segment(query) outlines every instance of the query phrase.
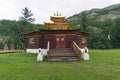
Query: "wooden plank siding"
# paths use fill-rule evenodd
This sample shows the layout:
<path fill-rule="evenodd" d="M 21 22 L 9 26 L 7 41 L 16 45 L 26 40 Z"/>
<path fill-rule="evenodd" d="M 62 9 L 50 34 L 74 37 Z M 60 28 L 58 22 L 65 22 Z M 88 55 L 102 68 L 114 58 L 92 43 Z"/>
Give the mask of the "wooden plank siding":
<path fill-rule="evenodd" d="M 42 45 L 41 41 L 39 40 L 42 39 L 38 36 L 37 36 L 31 35 L 33 36 L 27 36 L 27 41 L 26 42 L 27 44 L 26 45 L 27 47 L 25 48 L 34 49 L 41 47 L 40 45 Z M 34 38 L 34 43 L 30 43 L 30 38 Z"/>
<path fill-rule="evenodd" d="M 71 46 L 72 41 L 75 41 L 78 45 L 81 49 L 82 48 L 87 47 L 87 36 L 88 38 L 87 34 L 83 33 L 82 33 L 78 30 L 38 30 L 40 31 L 33 33 L 35 32 L 26 34 L 27 38 L 26 43 L 27 48 L 30 49 L 43 48 L 47 48 L 47 42 L 50 41 L 50 45 L 51 43 L 50 48 L 51 49 L 56 48 L 56 36 L 64 36 L 65 43 L 64 41 L 65 48 L 70 48 Z M 34 42 L 32 45 L 30 42 L 30 38 L 34 38 Z M 82 38 L 84 38 L 86 40 L 85 43 L 82 43 Z"/>
<path fill-rule="evenodd" d="M 53 39 L 55 39 L 54 35 L 44 35 L 43 44 L 44 45 L 43 48 L 47 48 L 47 45 L 46 45 L 49 40 L 51 42 L 49 43 L 53 45 L 50 45 L 50 48 L 55 48 L 55 40 Z"/>

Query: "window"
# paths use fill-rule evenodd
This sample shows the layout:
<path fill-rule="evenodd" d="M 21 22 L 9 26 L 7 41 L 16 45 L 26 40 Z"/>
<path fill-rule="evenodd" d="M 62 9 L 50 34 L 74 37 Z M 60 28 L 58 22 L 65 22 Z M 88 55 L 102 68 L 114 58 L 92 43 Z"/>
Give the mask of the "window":
<path fill-rule="evenodd" d="M 33 44 L 34 42 L 34 38 L 30 38 L 30 44 Z"/>
<path fill-rule="evenodd" d="M 82 43 L 86 43 L 86 38 L 82 38 Z"/>

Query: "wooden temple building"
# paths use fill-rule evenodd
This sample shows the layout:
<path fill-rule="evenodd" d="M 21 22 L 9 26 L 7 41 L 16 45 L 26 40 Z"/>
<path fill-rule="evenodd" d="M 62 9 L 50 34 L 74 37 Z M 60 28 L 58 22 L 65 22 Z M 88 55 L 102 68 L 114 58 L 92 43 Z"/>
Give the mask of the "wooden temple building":
<path fill-rule="evenodd" d="M 33 31 L 35 32 L 28 33 L 24 36 L 26 36 L 26 44 L 25 42 L 26 47 L 26 51 L 29 52 L 37 53 L 38 49 L 38 48 L 47 49 L 48 51 L 47 57 L 49 61 L 53 61 L 70 60 L 80 60 L 81 58 L 81 53 L 80 49 L 85 48 L 83 47 L 87 47 L 87 40 L 88 34 L 87 34 L 83 32 L 80 31 L 82 30 L 71 30 L 69 29 L 71 25 L 69 24 L 71 23 L 64 23 L 65 17 L 60 15 L 57 11 L 57 13 L 50 17 L 50 18 L 52 22 L 53 23 L 46 23 L 45 21 L 44 26 L 47 28 L 44 30 L 40 29 L 37 31 Z"/>

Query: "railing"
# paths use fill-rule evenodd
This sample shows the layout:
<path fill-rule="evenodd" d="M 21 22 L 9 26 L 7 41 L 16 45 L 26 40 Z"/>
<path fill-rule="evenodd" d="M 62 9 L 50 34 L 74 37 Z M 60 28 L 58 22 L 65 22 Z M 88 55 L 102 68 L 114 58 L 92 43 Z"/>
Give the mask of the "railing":
<path fill-rule="evenodd" d="M 47 49 L 49 52 L 50 48 L 50 41 L 48 41 L 47 45 Z"/>
<path fill-rule="evenodd" d="M 76 41 L 73 41 L 71 46 L 72 46 L 73 49 L 80 59 L 82 59 L 81 54 L 82 56 L 80 48 L 75 42 Z"/>
<path fill-rule="evenodd" d="M 50 41 L 48 41 L 47 46 L 47 60 L 49 58 L 49 54 L 50 48 Z"/>

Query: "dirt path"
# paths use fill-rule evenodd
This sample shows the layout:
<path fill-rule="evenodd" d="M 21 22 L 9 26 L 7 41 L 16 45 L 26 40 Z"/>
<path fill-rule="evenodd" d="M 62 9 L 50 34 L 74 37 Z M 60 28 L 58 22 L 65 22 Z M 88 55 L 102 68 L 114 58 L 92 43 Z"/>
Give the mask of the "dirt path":
<path fill-rule="evenodd" d="M 0 50 L 0 54 L 9 53 L 14 52 L 18 52 L 23 51 L 25 50 Z"/>

